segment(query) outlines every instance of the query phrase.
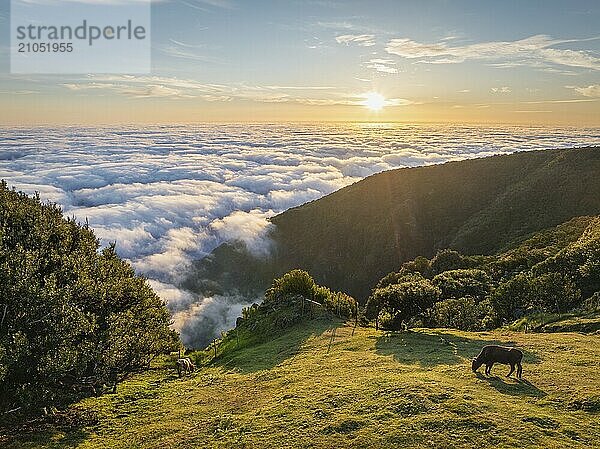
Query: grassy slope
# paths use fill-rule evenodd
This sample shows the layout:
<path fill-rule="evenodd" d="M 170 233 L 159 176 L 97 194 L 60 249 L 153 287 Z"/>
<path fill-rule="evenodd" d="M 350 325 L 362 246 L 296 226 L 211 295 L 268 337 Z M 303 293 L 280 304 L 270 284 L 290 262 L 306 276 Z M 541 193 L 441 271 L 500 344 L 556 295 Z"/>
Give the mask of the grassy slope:
<path fill-rule="evenodd" d="M 371 329 L 358 328 L 352 337 L 352 328 L 340 326 L 329 354 L 330 324 L 314 321 L 268 343 L 242 350 L 184 380 L 177 379 L 173 370 L 158 370 L 136 377 L 122 386 L 117 394 L 85 400 L 79 405 L 99 411 L 100 421 L 97 426 L 69 432 L 49 431 L 14 442 L 7 447 L 45 447 L 124 448 L 143 447 L 302 448 L 412 447 L 600 447 L 600 337 L 575 334 L 528 334 L 504 331 L 473 333 L 445 330 L 421 330 L 399 334 L 384 334 Z M 525 350 L 524 382 L 503 377 L 508 370 L 503 366 L 494 367 L 494 377 L 475 376 L 470 370 L 470 359 L 487 342 L 514 343 Z"/>

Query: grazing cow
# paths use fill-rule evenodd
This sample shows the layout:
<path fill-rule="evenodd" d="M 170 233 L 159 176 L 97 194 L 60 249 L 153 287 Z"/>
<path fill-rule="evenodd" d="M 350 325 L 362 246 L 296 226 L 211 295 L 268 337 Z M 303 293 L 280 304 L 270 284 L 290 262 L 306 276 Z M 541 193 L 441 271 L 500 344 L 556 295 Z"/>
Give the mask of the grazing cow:
<path fill-rule="evenodd" d="M 187 357 L 185 358 L 178 358 L 176 364 L 179 377 L 182 377 L 182 372 L 183 374 L 184 375 L 192 372 L 195 370 L 195 366 L 191 360 L 191 359 Z"/>
<path fill-rule="evenodd" d="M 486 345 L 481 351 L 478 356 L 473 359 L 472 364 L 472 371 L 476 372 L 479 367 L 484 364 L 486 365 L 485 374 L 489 376 L 494 363 L 498 363 L 512 366 L 508 374 L 507 377 L 511 375 L 515 369 L 515 364 L 517 367 L 517 377 L 520 379 L 522 375 L 522 367 L 521 362 L 524 354 L 519 349 L 494 345 Z"/>

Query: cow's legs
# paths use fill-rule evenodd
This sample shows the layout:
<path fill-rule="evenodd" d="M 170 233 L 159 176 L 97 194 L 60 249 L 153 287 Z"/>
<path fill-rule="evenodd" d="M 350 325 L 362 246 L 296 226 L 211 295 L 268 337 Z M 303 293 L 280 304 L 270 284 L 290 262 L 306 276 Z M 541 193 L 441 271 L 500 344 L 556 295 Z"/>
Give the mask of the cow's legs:
<path fill-rule="evenodd" d="M 508 373 L 507 377 L 510 377 L 514 371 L 515 369 L 515 365 L 513 364 L 509 365 L 511 366 L 510 372 Z"/>
<path fill-rule="evenodd" d="M 494 364 L 492 363 L 488 365 L 486 363 L 486 375 L 491 376 L 491 371 L 493 367 Z"/>
<path fill-rule="evenodd" d="M 522 366 L 520 362 L 518 362 L 517 365 L 517 376 L 520 380 L 522 376 Z"/>

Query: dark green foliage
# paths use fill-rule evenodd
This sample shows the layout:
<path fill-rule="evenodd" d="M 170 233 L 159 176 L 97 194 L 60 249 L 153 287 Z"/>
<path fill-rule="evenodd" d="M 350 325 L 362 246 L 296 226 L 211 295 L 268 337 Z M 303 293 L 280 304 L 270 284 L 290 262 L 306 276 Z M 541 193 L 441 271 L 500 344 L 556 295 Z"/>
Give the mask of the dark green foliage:
<path fill-rule="evenodd" d="M 390 285 L 397 284 L 404 282 L 408 282 L 417 281 L 425 279 L 420 273 L 416 272 L 408 272 L 404 268 L 397 272 L 392 272 L 385 276 L 377 283 L 376 287 L 377 289 L 386 287 Z"/>
<path fill-rule="evenodd" d="M 569 245 L 577 241 L 597 218 L 585 216 L 574 218 L 553 228 L 543 230 L 518 241 L 512 242 L 496 257 L 490 261 L 490 270 L 496 278 L 509 277 L 517 273 L 529 270 L 535 265 L 555 255 Z"/>
<path fill-rule="evenodd" d="M 402 324 L 420 316 L 436 302 L 439 298 L 441 293 L 439 289 L 431 284 L 429 280 L 423 279 L 418 280 L 389 285 L 382 288 L 375 289 L 367 302 L 366 309 L 367 318 L 374 319 L 379 323 L 380 318 L 382 327 L 389 329 L 400 329 Z"/>
<path fill-rule="evenodd" d="M 300 270 L 293 270 L 274 280 L 271 287 L 267 291 L 265 295 L 265 305 L 269 305 L 271 303 L 275 303 L 286 297 L 298 295 L 307 299 L 313 299 L 315 293 L 316 285 L 313 279 L 306 271 Z"/>
<path fill-rule="evenodd" d="M 486 300 L 481 302 L 469 297 L 464 297 L 456 299 L 449 299 L 437 302 L 431 310 L 430 315 L 425 323 L 429 326 L 436 327 L 454 328 L 464 330 L 477 331 L 492 328 L 494 323 L 491 320 L 490 316 L 492 311 L 490 302 Z"/>
<path fill-rule="evenodd" d="M 497 318 L 497 325 L 506 322 L 511 321 L 524 315 L 531 296 L 531 281 L 530 276 L 523 274 L 518 275 L 499 286 L 491 297 L 491 303 Z"/>
<path fill-rule="evenodd" d="M 348 318 L 354 316 L 356 312 L 356 302 L 353 298 L 346 294 L 341 292 L 333 292 L 329 288 L 317 285 L 312 278 L 306 271 L 300 270 L 293 270 L 274 280 L 272 286 L 266 291 L 264 305 L 271 306 L 294 297 L 303 299 L 313 301 L 321 305 L 323 309 L 334 313 L 341 318 Z"/>
<path fill-rule="evenodd" d="M 372 176 L 320 199 L 289 210 L 273 218 L 274 230 L 272 236 L 275 243 L 273 257 L 265 261 L 255 260 L 250 264 L 235 254 L 233 248 L 215 250 L 215 257 L 202 262 L 197 273 L 189 277 L 197 279 L 215 279 L 224 289 L 243 290 L 250 283 L 262 290 L 266 289 L 270 280 L 297 266 L 311 273 L 317 282 L 337 290 L 345 291 L 364 303 L 374 285 L 389 272 L 399 270 L 403 263 L 421 255 L 431 259 L 440 249 L 453 248 L 463 254 L 494 254 L 538 231 L 556 226 L 574 217 L 600 214 L 600 148 L 591 148 L 525 152 L 433 166 L 393 170 Z M 549 256 L 531 242 L 531 251 L 513 255 L 489 275 L 498 281 L 506 272 L 527 270 Z M 442 269 L 473 268 L 478 261 L 463 256 L 464 265 L 448 267 Z M 584 297 L 590 293 L 591 285 L 582 289 Z M 559 232 L 555 234 L 556 240 L 564 241 Z M 542 246 L 552 247 L 551 241 L 545 241 Z M 429 277 L 425 270 L 413 269 Z M 235 277 L 218 273 L 237 273 Z M 256 282 L 264 279 L 261 287 Z"/>
<path fill-rule="evenodd" d="M 578 307 L 581 302 L 581 293 L 569 277 L 559 273 L 553 272 L 541 275 L 533 278 L 531 282 L 532 294 L 528 305 L 529 311 L 537 312 L 562 313 Z"/>
<path fill-rule="evenodd" d="M 560 273 L 553 272 L 535 276 L 530 273 L 520 273 L 509 280 L 499 285 L 491 297 L 492 306 L 499 324 L 506 323 L 521 317 L 526 314 L 543 312 L 554 313 L 563 313 L 581 306 L 581 292 L 569 277 Z"/>
<path fill-rule="evenodd" d="M 434 285 L 441 289 L 443 299 L 458 298 L 469 296 L 481 302 L 490 292 L 492 285 L 492 281 L 489 275 L 485 271 L 477 269 L 454 269 L 452 270 L 443 272 L 435 276 L 432 281 Z"/>
<path fill-rule="evenodd" d="M 402 263 L 402 271 L 415 273 L 427 278 L 431 277 L 432 273 L 432 265 L 430 261 L 426 257 L 422 256 L 417 256 L 414 260 Z"/>
<path fill-rule="evenodd" d="M 404 263 L 400 271 L 389 273 L 379 281 L 365 309 L 365 319 L 378 320 L 380 311 L 384 311 L 386 321 L 393 322 L 394 312 L 385 311 L 383 292 L 394 291 L 394 284 L 418 284 L 426 279 L 420 273 L 428 270 L 410 270 L 414 266 L 430 267 L 430 274 L 446 269 L 432 278 L 431 283 L 440 290 L 440 301 L 421 315 L 421 324 L 431 327 L 455 327 L 466 330 L 488 329 L 492 327 L 510 323 L 527 315 L 554 314 L 559 315 L 580 308 L 584 310 L 594 310 L 600 282 L 600 217 L 578 217 L 553 229 L 544 230 L 515 243 L 503 253 L 491 256 L 466 256 L 452 250 L 440 251 L 429 264 L 421 259 Z M 470 267 L 456 270 L 457 266 Z"/>
<path fill-rule="evenodd" d="M 13 410 L 26 411 L 34 408 L 65 403 L 83 394 L 100 393 L 104 385 L 113 386 L 127 374 L 147 367 L 153 355 L 168 350 L 178 343 L 177 336 L 169 328 L 169 314 L 163 303 L 142 278 L 136 276 L 131 266 L 117 256 L 112 246 L 98 252 L 99 244 L 92 231 L 70 219 L 64 219 L 60 209 L 52 204 L 41 204 L 38 197 L 31 198 L 9 189 L 3 181 L 0 189 L 0 411 Z"/>
<path fill-rule="evenodd" d="M 462 255 L 458 252 L 453 250 L 445 249 L 438 252 L 431 262 L 431 272 L 435 275 L 451 270 L 457 270 L 465 267 L 465 262 Z"/>
<path fill-rule="evenodd" d="M 590 296 L 594 293 L 600 291 L 600 217 L 596 217 L 588 226 L 578 240 L 564 248 L 555 255 L 534 266 L 532 271 L 537 275 L 553 272 L 562 273 L 570 278 L 581 291 L 584 298 Z"/>

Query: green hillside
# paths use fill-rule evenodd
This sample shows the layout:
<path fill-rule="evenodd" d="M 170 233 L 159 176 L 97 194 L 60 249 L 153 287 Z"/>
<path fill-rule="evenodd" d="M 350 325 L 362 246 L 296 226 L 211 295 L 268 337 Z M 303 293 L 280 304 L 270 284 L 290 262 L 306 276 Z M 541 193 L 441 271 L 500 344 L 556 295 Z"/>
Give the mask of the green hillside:
<path fill-rule="evenodd" d="M 452 247 L 466 254 L 493 254 L 537 231 L 552 227 L 578 216 L 600 214 L 600 148 L 587 148 L 525 152 L 423 167 L 393 170 L 372 176 L 323 198 L 284 212 L 270 220 L 276 226 L 272 236 L 277 245 L 271 260 L 258 260 L 246 253 L 242 244 L 226 244 L 216 249 L 211 256 L 199 262 L 186 283 L 187 287 L 198 291 L 213 292 L 236 289 L 243 291 L 264 289 L 272 278 L 294 268 L 301 268 L 310 272 L 318 282 L 334 289 L 347 292 L 364 302 L 374 284 L 387 273 L 397 269 L 404 262 L 420 255 L 431 257 L 440 249 Z"/>
<path fill-rule="evenodd" d="M 387 333 L 365 328 L 353 328 L 328 320 L 314 320 L 297 326 L 265 343 L 221 354 L 214 361 L 210 351 L 206 352 L 207 365 L 188 378 L 178 379 L 172 365 L 161 365 L 124 383 L 116 394 L 83 400 L 52 423 L 30 434 L 19 428 L 0 436 L 0 443 L 9 448 L 187 448 L 191 447 L 224 448 L 387 448 L 391 447 L 444 448 L 496 447 L 501 448 L 600 448 L 600 378 L 598 374 L 600 355 L 600 337 L 573 333 L 537 334 L 503 331 L 473 333 L 442 329 Z M 495 366 L 490 379 L 470 372 L 470 361 L 484 344 L 494 342 L 516 345 L 524 350 L 524 381 L 505 378 L 507 366 Z M 332 342 L 331 334 L 333 328 L 337 331 Z"/>

